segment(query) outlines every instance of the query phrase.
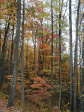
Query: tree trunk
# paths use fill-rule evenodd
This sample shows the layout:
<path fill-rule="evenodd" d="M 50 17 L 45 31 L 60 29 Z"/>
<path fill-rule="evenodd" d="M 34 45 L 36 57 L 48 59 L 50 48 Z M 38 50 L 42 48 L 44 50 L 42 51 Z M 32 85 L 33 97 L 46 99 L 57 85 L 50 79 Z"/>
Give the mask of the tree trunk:
<path fill-rule="evenodd" d="M 11 27 L 13 27 L 12 32 L 12 39 L 11 46 L 10 59 L 10 73 L 11 75 L 12 67 L 13 58 L 13 54 L 14 42 L 14 25 Z"/>
<path fill-rule="evenodd" d="M 7 24 L 6 22 L 5 31 L 4 39 L 1 52 L 0 57 L 0 68 L 1 66 L 0 71 L 0 84 L 1 88 L 4 80 L 4 71 L 5 73 L 4 67 L 5 63 L 4 65 L 6 54 L 7 42 L 8 36 L 7 36 L 9 29 L 9 27 L 10 23 L 8 22 Z"/>
<path fill-rule="evenodd" d="M 19 45 L 20 36 L 20 32 L 21 18 L 21 0 L 17 0 L 17 21 L 16 32 L 16 36 L 14 42 L 14 53 L 13 66 L 13 77 L 11 83 L 11 90 L 8 101 L 8 106 L 13 106 L 14 104 L 15 96 L 16 94 L 15 95 L 16 89 L 16 77 L 18 73 L 18 60 L 19 56 L 18 58 L 19 54 L 18 56 L 19 49 L 18 51 Z"/>
<path fill-rule="evenodd" d="M 6 52 L 6 46 L 7 48 L 6 44 L 7 46 L 7 41 L 8 37 L 7 36 L 9 29 L 10 23 L 8 21 L 6 28 L 5 26 L 5 30 L 4 41 L 2 47 L 2 51 L 1 54 L 2 52 L 1 57 L 4 61 L 5 58 Z"/>
<path fill-rule="evenodd" d="M 25 0 L 23 0 L 23 14 L 22 27 L 22 39 L 21 37 L 22 41 L 21 52 L 21 93 L 22 107 L 22 111 L 24 111 L 24 23 L 25 9 Z"/>
<path fill-rule="evenodd" d="M 1 43 L 2 45 L 1 34 L 1 30 L 0 33 L 0 55 L 1 53 L 1 45 L 2 47 Z"/>
<path fill-rule="evenodd" d="M 78 31 L 79 23 L 79 14 L 80 4 L 80 0 L 78 2 L 77 13 L 76 26 L 76 38 L 75 45 L 74 58 L 74 112 L 79 112 L 77 103 L 79 102 L 77 102 L 78 96 L 78 35 L 79 29 Z"/>
<path fill-rule="evenodd" d="M 72 0 L 69 0 L 69 35 L 70 39 L 69 39 L 70 53 L 69 65 L 70 63 L 69 67 L 70 66 L 69 70 L 70 70 L 69 74 L 70 78 L 70 100 L 71 112 L 73 112 L 73 107 L 72 109 L 73 103 L 73 62 L 72 49 L 72 10 L 71 3 L 72 5 Z"/>
<path fill-rule="evenodd" d="M 51 0 L 51 29 L 52 33 L 50 34 L 52 34 L 51 47 L 51 75 L 53 75 L 53 1 Z"/>
<path fill-rule="evenodd" d="M 61 0 L 59 0 L 59 108 L 61 111 L 61 102 L 62 98 L 61 100 L 62 96 L 61 98 L 62 90 L 62 85 L 61 72 L 61 36 L 62 32 L 61 27 L 61 21 L 60 23 L 62 16 L 61 18 L 62 11 Z M 62 2 L 63 2 L 63 1 L 62 0 Z"/>

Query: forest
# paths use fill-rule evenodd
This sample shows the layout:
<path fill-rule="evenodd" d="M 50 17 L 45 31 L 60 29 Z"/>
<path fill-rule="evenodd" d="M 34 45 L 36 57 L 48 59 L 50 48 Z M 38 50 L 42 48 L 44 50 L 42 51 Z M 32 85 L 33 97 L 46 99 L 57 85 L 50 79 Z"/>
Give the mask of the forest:
<path fill-rule="evenodd" d="M 84 1 L 82 0 L 0 0 L 0 112 L 84 112 Z"/>

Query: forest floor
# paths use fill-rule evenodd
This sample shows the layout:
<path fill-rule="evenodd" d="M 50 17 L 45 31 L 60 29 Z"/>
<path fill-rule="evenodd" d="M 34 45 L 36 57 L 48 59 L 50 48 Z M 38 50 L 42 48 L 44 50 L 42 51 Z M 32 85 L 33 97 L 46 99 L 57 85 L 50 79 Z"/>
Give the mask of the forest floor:
<path fill-rule="evenodd" d="M 9 95 L 2 93 L 4 92 L 0 92 L 0 112 L 56 112 L 54 111 L 53 111 L 53 107 L 51 106 L 51 102 L 50 101 L 52 100 L 48 100 L 48 102 L 44 104 L 42 103 L 44 102 L 40 102 L 36 103 L 32 102 L 28 99 L 28 101 L 26 98 L 24 106 L 22 105 L 20 100 L 18 99 L 16 99 L 15 103 L 16 101 L 15 105 L 9 108 L 7 108 L 8 96 Z M 69 112 L 67 109 L 66 111 L 62 111 L 65 112 Z M 55 101 L 56 101 L 57 98 L 54 97 Z M 25 111 L 22 111 L 23 110 Z"/>
<path fill-rule="evenodd" d="M 21 112 L 21 110 L 19 110 L 15 107 L 11 106 L 13 107 L 7 108 L 7 101 L 3 99 L 0 98 L 0 112 Z"/>

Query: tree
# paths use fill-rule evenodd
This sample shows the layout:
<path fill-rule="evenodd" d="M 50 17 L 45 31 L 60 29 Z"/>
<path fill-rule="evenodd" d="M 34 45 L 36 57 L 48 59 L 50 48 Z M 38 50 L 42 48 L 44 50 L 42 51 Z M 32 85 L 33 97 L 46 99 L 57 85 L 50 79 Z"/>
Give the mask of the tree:
<path fill-rule="evenodd" d="M 72 0 L 69 0 L 69 38 L 71 39 L 69 39 L 70 53 L 70 60 L 69 58 L 70 65 L 70 69 L 68 70 L 70 70 L 69 74 L 70 72 L 69 76 L 70 74 L 70 100 L 71 112 L 74 110 L 72 109 L 73 103 L 73 61 L 72 48 L 73 48 L 72 45 L 72 7 L 71 3 L 72 5 Z"/>
<path fill-rule="evenodd" d="M 15 96 L 16 88 L 16 77 L 18 74 L 18 65 L 19 53 L 19 49 L 18 51 L 19 47 L 20 35 L 21 18 L 21 0 L 17 0 L 17 21 L 16 32 L 16 36 L 14 40 L 14 53 L 13 66 L 13 76 L 11 86 L 11 90 L 8 102 L 8 106 L 10 106 L 14 105 Z"/>
<path fill-rule="evenodd" d="M 50 34 L 52 34 L 51 45 L 51 57 L 52 55 L 51 62 L 51 75 L 53 75 L 53 1 L 51 0 L 51 29 L 52 33 Z"/>
<path fill-rule="evenodd" d="M 14 18 L 16 11 L 14 7 L 15 3 L 16 2 L 11 0 L 10 4 L 8 4 L 8 0 L 4 0 L 6 1 L 3 1 L 1 5 L 0 12 L 1 13 L 0 18 L 2 21 L 1 25 L 3 26 L 1 29 L 1 33 L 0 31 L 1 35 L 1 41 L 0 39 L 1 43 L 1 47 L 0 60 L 0 66 L 2 66 L 1 70 L 0 68 L 0 74 L 1 72 L 0 78 L 2 79 L 1 84 L 2 86 L 5 75 L 6 64 L 6 62 L 7 64 L 10 59 L 8 58 L 10 55 L 10 51 L 9 53 L 10 49 L 10 46 L 9 48 L 10 43 L 9 45 L 7 44 L 11 42 L 9 41 L 10 39 L 8 38 L 11 38 L 10 31 L 11 33 L 11 27 L 14 25 L 15 21 L 14 19 L 16 18 Z M 14 9 L 14 11 L 11 15 L 11 13 Z M 2 13 L 3 12 L 5 13 Z M 2 72 L 3 71 L 5 72 Z"/>
<path fill-rule="evenodd" d="M 21 60 L 21 69 L 20 67 L 21 71 L 21 80 L 22 78 L 21 83 L 21 94 L 22 106 L 22 110 L 24 110 L 24 23 L 25 17 L 24 19 L 25 15 L 25 0 L 23 0 L 23 14 L 22 27 L 22 38 L 21 36 L 22 41 L 21 52 L 21 58 L 20 56 Z"/>
<path fill-rule="evenodd" d="M 79 14 L 80 4 L 80 0 L 78 0 L 77 12 L 76 25 L 76 36 L 75 45 L 74 58 L 74 110 L 73 111 L 75 112 L 79 111 L 79 108 L 77 104 L 78 96 L 78 43 L 79 37 L 78 39 L 79 34 L 78 36 L 79 28 Z M 78 103 L 79 103 L 79 102 L 78 101 Z"/>

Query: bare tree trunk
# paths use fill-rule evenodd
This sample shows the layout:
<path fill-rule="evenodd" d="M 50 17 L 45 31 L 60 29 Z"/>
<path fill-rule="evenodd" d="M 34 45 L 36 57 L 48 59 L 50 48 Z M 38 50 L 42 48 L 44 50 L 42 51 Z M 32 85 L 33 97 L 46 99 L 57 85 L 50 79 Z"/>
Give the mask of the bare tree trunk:
<path fill-rule="evenodd" d="M 2 47 L 1 42 L 2 44 L 1 35 L 1 30 L 0 33 L 0 55 L 1 53 L 1 45 Z"/>
<path fill-rule="evenodd" d="M 51 47 L 51 75 L 53 75 L 53 1 L 51 0 L 51 29 L 52 33 L 50 34 L 52 34 Z"/>
<path fill-rule="evenodd" d="M 70 39 L 69 39 L 70 53 L 70 61 L 69 59 L 70 66 L 69 64 L 70 68 L 69 70 L 71 71 L 69 72 L 70 78 L 70 100 L 71 112 L 73 112 L 72 105 L 73 107 L 73 61 L 72 48 L 72 10 L 71 3 L 72 5 L 72 0 L 69 0 L 69 35 Z"/>
<path fill-rule="evenodd" d="M 13 106 L 14 104 L 15 96 L 16 94 L 15 95 L 16 89 L 16 77 L 18 73 L 18 60 L 19 56 L 18 58 L 19 53 L 18 55 L 19 49 L 18 51 L 19 45 L 20 36 L 20 32 L 21 18 L 21 0 L 17 0 L 17 21 L 16 32 L 16 36 L 14 42 L 14 53 L 13 66 L 13 77 L 11 83 L 11 90 L 8 101 L 8 106 Z"/>
<path fill-rule="evenodd" d="M 62 96 L 61 98 L 62 92 L 62 84 L 61 71 L 61 39 L 62 41 L 61 37 L 62 31 L 61 26 L 61 22 L 60 22 L 62 18 L 61 16 L 62 12 L 62 8 L 61 4 L 62 2 L 63 4 L 63 0 L 62 1 L 60 0 L 59 1 L 59 88 L 60 86 L 59 91 L 59 108 L 61 111 L 61 106 Z"/>
<path fill-rule="evenodd" d="M 1 52 L 0 57 L 0 68 L 1 66 L 0 71 L 0 86 L 1 88 L 4 80 L 4 74 L 5 70 L 4 72 L 5 59 L 6 55 L 7 43 L 8 36 L 7 35 L 9 31 L 9 28 L 10 24 L 11 23 L 7 22 L 5 27 L 5 31 L 3 43 Z M 10 19 L 9 18 L 9 20 L 10 20 Z"/>
<path fill-rule="evenodd" d="M 3 60 L 5 59 L 6 51 L 7 39 L 8 39 L 7 35 L 9 30 L 10 23 L 8 23 L 10 22 L 6 23 L 5 30 L 4 41 L 2 47 L 2 49 L 1 56 Z M 10 19 L 9 18 L 9 20 L 10 20 Z"/>
<path fill-rule="evenodd" d="M 10 72 L 11 74 L 12 68 L 13 57 L 13 53 L 14 41 L 14 24 L 13 26 L 12 33 L 12 37 L 11 46 L 10 59 Z"/>
<path fill-rule="evenodd" d="M 33 42 L 34 44 L 34 69 L 36 75 L 36 66 L 37 68 L 36 63 L 36 36 L 37 30 L 35 33 L 35 37 L 33 41 L 35 42 Z"/>
<path fill-rule="evenodd" d="M 13 52 L 14 40 L 14 24 L 13 26 L 12 33 L 12 37 L 11 48 L 10 61 L 11 62 L 12 62 L 13 56 Z"/>
<path fill-rule="evenodd" d="M 78 35 L 79 29 L 78 31 L 79 23 L 79 14 L 80 4 L 80 0 L 78 0 L 77 14 L 76 25 L 76 38 L 75 45 L 74 58 L 74 112 L 79 112 L 77 103 L 79 102 L 77 102 L 78 96 Z"/>
<path fill-rule="evenodd" d="M 21 93 L 22 107 L 22 111 L 24 111 L 24 23 L 25 9 L 25 0 L 23 0 L 23 15 L 22 28 L 22 40 L 21 53 L 21 83 L 22 81 L 21 88 Z"/>
<path fill-rule="evenodd" d="M 27 39 L 26 52 L 26 58 L 25 67 L 28 75 L 29 67 L 29 63 L 28 65 L 29 59 L 29 48 L 28 43 L 29 39 Z"/>

